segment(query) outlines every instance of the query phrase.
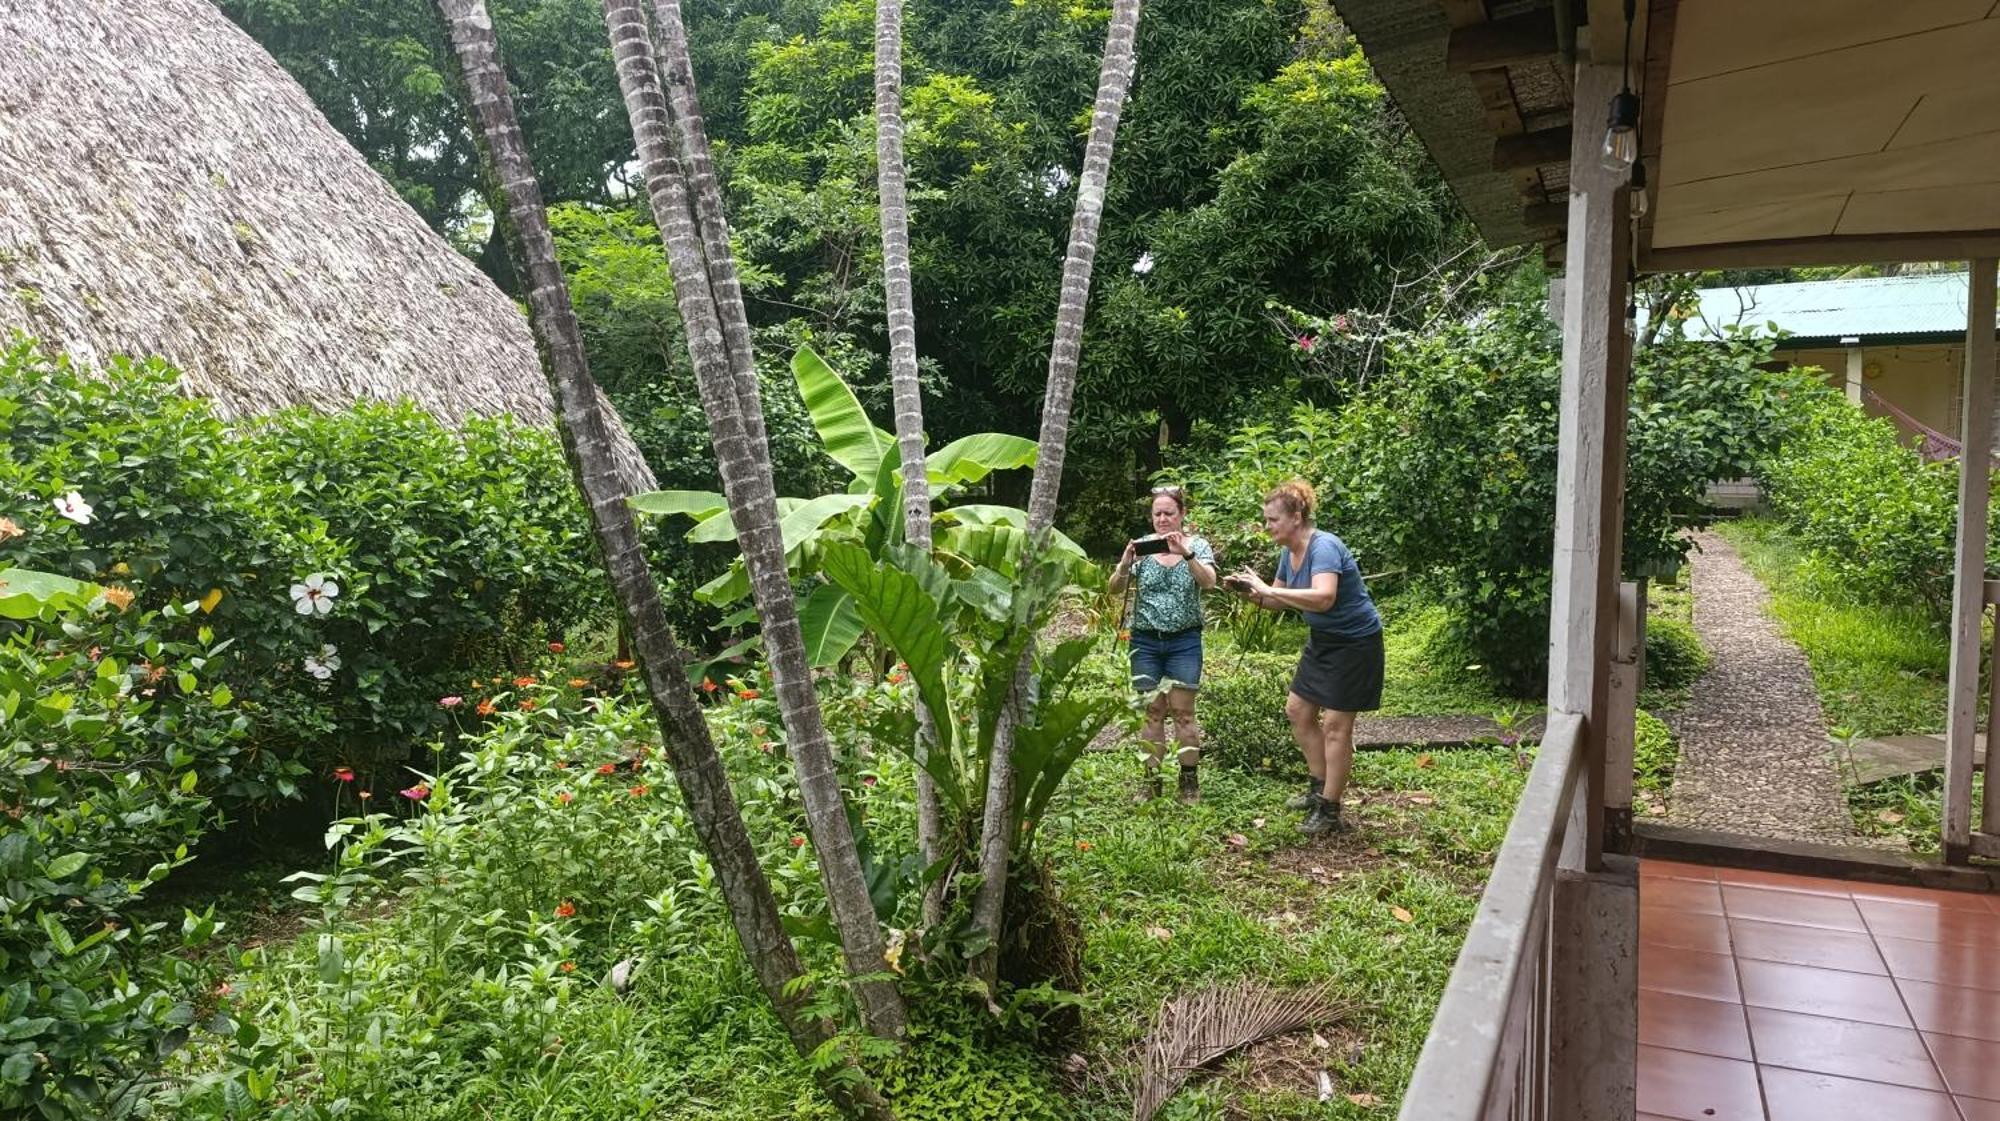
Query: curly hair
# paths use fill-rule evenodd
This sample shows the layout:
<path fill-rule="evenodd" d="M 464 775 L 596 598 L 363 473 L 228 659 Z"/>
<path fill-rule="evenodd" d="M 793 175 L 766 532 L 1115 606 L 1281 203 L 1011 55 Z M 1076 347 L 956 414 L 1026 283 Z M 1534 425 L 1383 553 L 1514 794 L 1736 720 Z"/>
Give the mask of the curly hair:
<path fill-rule="evenodd" d="M 1285 511 L 1308 521 L 1312 518 L 1316 505 L 1316 493 L 1311 484 L 1302 478 L 1294 478 L 1275 487 L 1265 497 L 1264 504 L 1278 503 Z"/>

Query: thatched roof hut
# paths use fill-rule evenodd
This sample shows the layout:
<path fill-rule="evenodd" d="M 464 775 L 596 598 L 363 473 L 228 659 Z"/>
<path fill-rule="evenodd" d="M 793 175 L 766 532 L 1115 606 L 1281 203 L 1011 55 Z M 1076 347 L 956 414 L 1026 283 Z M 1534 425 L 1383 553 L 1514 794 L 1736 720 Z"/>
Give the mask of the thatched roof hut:
<path fill-rule="evenodd" d="M 211 398 L 225 414 L 243 415 L 299 404 L 334 406 L 366 398 L 408 398 L 446 422 L 505 412 L 536 425 L 552 423 L 551 403 L 528 326 L 516 305 L 429 228 L 325 119 L 294 79 L 207 0 L 0 0 L 0 332 L 15 327 L 88 363 L 119 354 L 159 354 L 183 369 L 189 391 Z M 625 438 L 627 483 L 637 489 L 653 485 L 636 448 Z"/>

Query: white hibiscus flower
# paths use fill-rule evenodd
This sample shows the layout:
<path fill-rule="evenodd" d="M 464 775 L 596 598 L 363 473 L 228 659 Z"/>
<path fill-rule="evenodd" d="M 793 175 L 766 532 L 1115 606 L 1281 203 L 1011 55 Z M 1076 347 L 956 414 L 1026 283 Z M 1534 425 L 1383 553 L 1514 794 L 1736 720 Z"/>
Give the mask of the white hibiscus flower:
<path fill-rule="evenodd" d="M 62 498 L 53 500 L 53 506 L 60 515 L 80 525 L 89 525 L 93 519 L 93 508 L 77 491 L 72 491 Z"/>
<path fill-rule="evenodd" d="M 304 669 L 315 679 L 322 681 L 330 680 L 342 664 L 335 646 L 328 644 L 322 646 L 317 655 L 308 655 L 303 661 Z"/>
<path fill-rule="evenodd" d="M 331 612 L 333 605 L 332 601 L 340 594 L 339 586 L 332 578 L 324 574 L 315 573 L 304 578 L 302 582 L 291 585 L 289 592 L 297 613 L 306 616 L 325 615 Z"/>

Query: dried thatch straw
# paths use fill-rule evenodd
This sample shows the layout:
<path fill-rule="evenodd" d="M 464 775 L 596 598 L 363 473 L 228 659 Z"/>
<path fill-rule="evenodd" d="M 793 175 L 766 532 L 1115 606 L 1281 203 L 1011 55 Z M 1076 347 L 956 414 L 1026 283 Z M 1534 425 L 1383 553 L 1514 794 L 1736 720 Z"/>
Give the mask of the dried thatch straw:
<path fill-rule="evenodd" d="M 1145 1054 L 1135 1095 L 1133 1121 L 1148 1121 L 1196 1070 L 1225 1056 L 1268 1038 L 1346 1016 L 1351 1006 L 1335 998 L 1332 984 L 1326 983 L 1303 991 L 1287 992 L 1253 984 L 1209 988 L 1164 1002 L 1152 1031 L 1145 1043 Z"/>
<path fill-rule="evenodd" d="M 250 414 L 298 404 L 332 407 L 362 399 L 408 398 L 445 422 L 505 412 L 539 426 L 552 422 L 551 404 L 527 323 L 513 303 L 427 226 L 321 115 L 301 87 L 207 0 L 0 0 L 0 335 L 17 328 L 91 366 L 116 354 L 161 355 L 182 369 L 189 392 L 211 398 L 225 415 Z M 651 476 L 628 437 L 620 473 L 633 489 L 651 489 Z"/>

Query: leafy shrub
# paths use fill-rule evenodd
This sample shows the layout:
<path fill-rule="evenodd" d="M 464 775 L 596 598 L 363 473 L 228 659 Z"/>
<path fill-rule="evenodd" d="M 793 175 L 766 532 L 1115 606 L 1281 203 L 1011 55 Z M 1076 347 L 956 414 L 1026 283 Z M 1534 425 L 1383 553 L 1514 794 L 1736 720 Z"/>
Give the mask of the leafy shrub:
<path fill-rule="evenodd" d="M 606 600 L 583 520 L 554 437 L 503 421 L 475 421 L 455 433 L 406 405 L 370 405 L 328 414 L 294 411 L 231 425 L 179 391 L 177 373 L 161 362 L 119 362 L 89 373 L 21 342 L 0 359 L 0 510 L 15 528 L 0 537 L 0 562 L 126 585 L 144 611 L 197 602 L 196 613 L 164 623 L 166 639 L 188 642 L 202 625 L 233 643 L 237 693 L 259 750 L 330 765 L 399 760 L 407 744 L 453 727 L 439 697 L 461 693 L 474 671 L 515 666 L 600 609 Z M 239 769 L 215 793 L 235 804 L 292 796 L 299 790 L 290 774 Z M 330 587 L 313 607 L 307 585 Z M 85 503 L 64 514 L 71 493 Z"/>
<path fill-rule="evenodd" d="M 1641 710 L 1636 713 L 1634 753 L 1635 786 L 1638 791 L 1650 797 L 1640 801 L 1663 802 L 1671 788 L 1673 776 L 1678 762 L 1678 744 L 1668 726 L 1649 712 Z"/>
<path fill-rule="evenodd" d="M 1221 765 L 1248 771 L 1290 776 L 1302 769 L 1284 709 L 1298 655 L 1241 651 L 1230 651 L 1210 658 L 1204 668 L 1204 680 L 1196 710 L 1203 732 L 1205 758 Z"/>
<path fill-rule="evenodd" d="M 1646 621 L 1645 680 L 1649 686 L 1672 689 L 1682 688 L 1692 685 L 1708 668 L 1711 659 L 1692 626 L 1676 618 L 1653 616 Z"/>
<path fill-rule="evenodd" d="M 1821 386 L 1803 396 L 1799 431 L 1763 461 L 1760 472 L 1773 512 L 1803 547 L 1810 582 L 1818 593 L 1839 601 L 1918 605 L 1941 617 L 1948 614 L 1951 594 L 1958 472 L 1954 463 L 1925 461 L 1890 420 L 1868 416 L 1836 392 Z"/>
<path fill-rule="evenodd" d="M 246 721 L 218 676 L 231 662 L 204 627 L 191 643 L 167 638 L 185 619 L 177 607 L 158 614 L 115 610 L 101 590 L 16 569 L 0 569 L 7 597 L 1 604 L 0 675 L 0 801 L 9 816 L 0 844 L 0 1113 L 58 1118 L 121 1117 L 134 1105 L 158 1055 L 174 1048 L 195 1018 L 192 1000 L 198 970 L 165 949 L 202 943 L 216 929 L 210 918 L 189 914 L 178 933 L 128 914 L 147 888 L 186 861 L 204 831 L 213 793 L 248 774 L 265 778 L 297 769 L 246 751 Z"/>

